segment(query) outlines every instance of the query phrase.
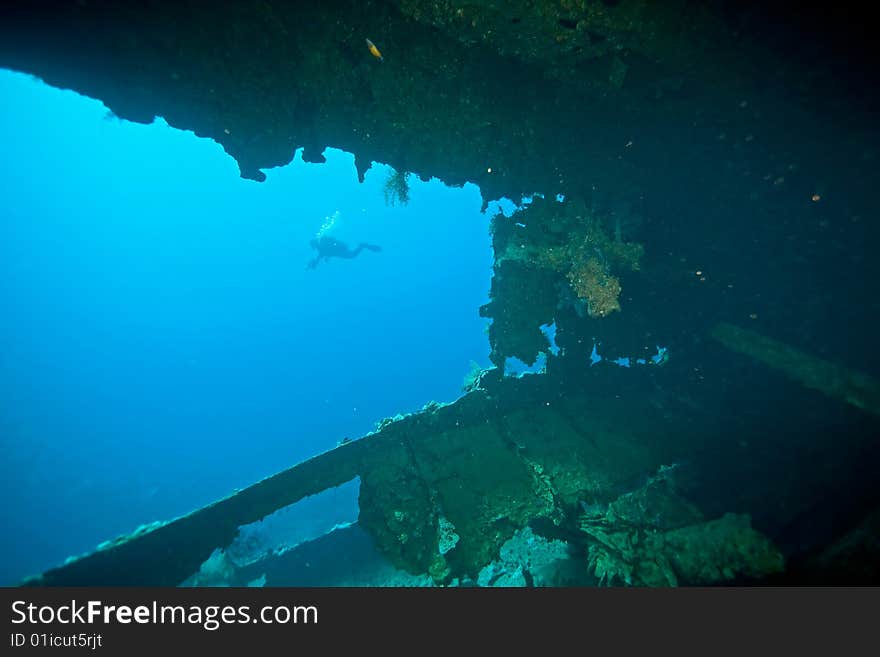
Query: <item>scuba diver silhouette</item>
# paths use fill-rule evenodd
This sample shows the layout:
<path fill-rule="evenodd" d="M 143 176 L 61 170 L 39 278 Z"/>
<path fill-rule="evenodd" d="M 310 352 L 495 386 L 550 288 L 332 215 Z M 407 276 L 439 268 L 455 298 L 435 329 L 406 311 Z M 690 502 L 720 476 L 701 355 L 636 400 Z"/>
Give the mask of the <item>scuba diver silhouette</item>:
<path fill-rule="evenodd" d="M 310 241 L 310 246 L 317 251 L 317 255 L 307 263 L 307 269 L 314 269 L 321 261 L 336 257 L 336 258 L 351 259 L 357 257 L 364 249 L 375 252 L 380 252 L 382 247 L 362 242 L 354 249 L 349 248 L 346 244 L 334 238 L 327 236 L 321 236 Z"/>

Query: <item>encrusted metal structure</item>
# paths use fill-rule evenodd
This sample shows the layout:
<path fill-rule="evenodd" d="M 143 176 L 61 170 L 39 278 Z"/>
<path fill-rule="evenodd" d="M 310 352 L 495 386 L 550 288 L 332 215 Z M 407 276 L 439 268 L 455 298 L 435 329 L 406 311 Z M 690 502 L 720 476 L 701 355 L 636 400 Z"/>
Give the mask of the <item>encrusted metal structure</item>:
<path fill-rule="evenodd" d="M 538 522 L 549 535 L 612 536 L 580 518 L 583 504 L 610 508 L 664 464 L 686 460 L 697 474 L 681 484 L 682 493 L 702 500 L 701 518 L 748 512 L 755 526 L 779 544 L 798 580 L 844 581 L 859 568 L 821 558 L 880 501 L 878 486 L 862 476 L 841 491 L 833 477 L 880 461 L 877 449 L 876 384 L 868 374 L 880 371 L 870 313 L 876 311 L 877 258 L 880 236 L 865 218 L 876 215 L 875 185 L 880 169 L 868 40 L 842 39 L 835 16 L 804 10 L 795 18 L 774 3 L 563 0 L 495 2 L 383 0 L 306 3 L 260 0 L 119 3 L 112 0 L 8 1 L 0 7 L 0 64 L 100 100 L 121 119 L 148 123 L 156 117 L 220 143 L 247 179 L 264 180 L 264 169 L 289 163 L 299 148 L 305 161 L 320 162 L 328 145 L 352 152 L 360 177 L 375 160 L 416 176 L 479 185 L 484 201 L 535 194 L 566 199 L 557 206 L 536 204 L 521 227 L 498 220 L 493 226 L 496 261 L 490 303 L 481 311 L 494 322 L 489 336 L 496 365 L 513 355 L 529 361 L 548 348 L 539 326 L 555 321 L 560 352 L 541 375 L 502 379 L 496 370 L 454 404 L 431 406 L 175 520 L 144 528 L 28 581 L 41 585 L 180 584 L 243 526 L 314 493 L 360 476 L 360 524 L 394 566 L 444 582 L 475 575 L 515 533 Z M 670 361 L 636 376 L 622 368 L 589 365 L 595 343 L 635 359 L 669 340 Z M 617 547 L 601 558 L 605 574 L 628 572 Z M 789 47 L 791 35 L 815 39 L 812 59 Z M 846 451 L 822 436 L 847 434 Z M 790 311 L 792 291 L 811 300 Z M 829 347 L 827 336 L 846 330 L 846 338 Z M 440 544 L 454 526 L 457 542 Z M 816 526 L 833 511 L 836 522 Z M 748 323 L 759 332 L 722 322 Z"/>

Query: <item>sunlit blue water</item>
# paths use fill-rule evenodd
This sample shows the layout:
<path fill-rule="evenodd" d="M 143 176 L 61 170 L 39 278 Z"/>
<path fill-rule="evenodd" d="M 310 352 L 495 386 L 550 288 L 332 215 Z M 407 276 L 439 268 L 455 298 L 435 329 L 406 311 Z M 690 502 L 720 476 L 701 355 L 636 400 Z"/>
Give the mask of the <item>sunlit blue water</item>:
<path fill-rule="evenodd" d="M 235 162 L 214 142 L 169 127 L 160 119 L 150 125 L 131 124 L 112 117 L 100 102 L 48 87 L 27 76 L 0 70 L 0 139 L 9 155 L 1 161 L 2 217 L 0 224 L 0 373 L 3 500 L 0 518 L 6 536 L 0 557 L 0 582 L 7 583 L 42 570 L 140 524 L 179 515 L 371 429 L 380 418 L 457 397 L 471 361 L 488 366 L 488 344 L 478 309 L 487 299 L 492 260 L 487 225 L 476 186 L 454 189 L 412 178 L 409 205 L 387 206 L 382 188 L 391 169 L 376 164 L 359 185 L 351 155 L 327 150 L 327 164 L 304 164 L 298 156 L 290 166 L 268 171 L 263 184 L 240 179 Z M 353 245 L 361 241 L 382 245 L 382 253 L 363 252 L 356 260 L 334 260 L 307 271 L 311 239 L 337 211 L 330 234 Z"/>

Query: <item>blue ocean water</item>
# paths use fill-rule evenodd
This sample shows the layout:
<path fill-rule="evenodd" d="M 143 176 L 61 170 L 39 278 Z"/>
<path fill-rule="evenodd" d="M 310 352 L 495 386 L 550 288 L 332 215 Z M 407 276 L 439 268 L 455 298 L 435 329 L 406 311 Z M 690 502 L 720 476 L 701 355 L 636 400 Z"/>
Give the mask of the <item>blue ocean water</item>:
<path fill-rule="evenodd" d="M 325 164 L 306 164 L 298 153 L 290 165 L 269 171 L 263 184 L 241 179 L 235 162 L 214 142 L 167 126 L 160 118 L 148 126 L 118 120 L 98 101 L 49 87 L 28 76 L 0 70 L 0 139 L 11 156 L 0 161 L 3 216 L 0 225 L 0 379 L 3 500 L 0 518 L 6 536 L 0 556 L 0 583 L 14 583 L 139 525 L 180 515 L 371 429 L 380 418 L 457 398 L 471 362 L 489 366 L 485 321 L 477 310 L 487 300 L 492 261 L 488 223 L 477 187 L 453 188 L 411 177 L 410 203 L 388 206 L 382 189 L 392 169 L 376 163 L 359 184 L 352 155 L 328 149 Z M 310 241 L 335 216 L 327 233 L 353 246 L 363 241 L 383 247 L 350 260 L 330 260 L 309 271 Z"/>

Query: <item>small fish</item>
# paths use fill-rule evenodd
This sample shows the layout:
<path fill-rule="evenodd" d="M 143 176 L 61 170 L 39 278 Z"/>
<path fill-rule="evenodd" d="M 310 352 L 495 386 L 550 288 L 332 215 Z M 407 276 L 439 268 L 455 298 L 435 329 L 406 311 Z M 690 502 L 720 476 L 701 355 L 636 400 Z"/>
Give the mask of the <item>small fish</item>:
<path fill-rule="evenodd" d="M 383 57 L 380 50 L 376 46 L 369 38 L 365 39 L 369 52 L 376 58 L 381 62 L 384 61 Z"/>

